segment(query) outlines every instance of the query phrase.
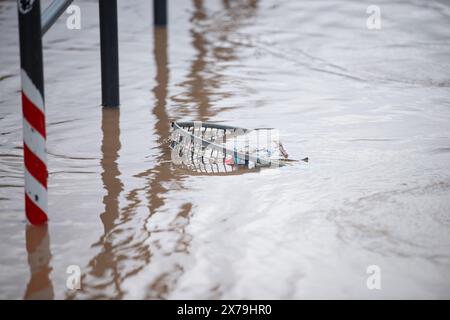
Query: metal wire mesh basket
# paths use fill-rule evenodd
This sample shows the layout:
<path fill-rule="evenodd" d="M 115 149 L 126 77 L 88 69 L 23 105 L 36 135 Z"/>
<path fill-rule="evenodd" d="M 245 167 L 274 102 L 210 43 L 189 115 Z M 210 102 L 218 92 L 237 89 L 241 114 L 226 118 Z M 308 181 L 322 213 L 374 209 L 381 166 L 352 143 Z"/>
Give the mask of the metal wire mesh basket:
<path fill-rule="evenodd" d="M 172 160 L 174 163 L 197 172 L 208 173 L 231 173 L 243 168 L 252 169 L 257 169 L 261 167 L 280 166 L 289 161 L 288 156 L 274 130 L 270 128 L 248 129 L 207 122 L 193 121 L 187 122 L 173 122 L 172 125 L 173 130 L 170 138 L 170 147 L 172 150 Z"/>

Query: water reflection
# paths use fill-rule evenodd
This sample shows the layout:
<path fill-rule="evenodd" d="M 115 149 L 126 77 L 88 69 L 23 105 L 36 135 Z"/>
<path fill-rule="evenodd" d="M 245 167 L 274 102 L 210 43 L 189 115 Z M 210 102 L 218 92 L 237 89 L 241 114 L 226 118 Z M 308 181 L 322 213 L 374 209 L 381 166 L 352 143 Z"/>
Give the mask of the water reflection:
<path fill-rule="evenodd" d="M 155 27 L 153 35 L 154 39 L 154 55 L 156 66 L 156 77 L 155 75 L 156 85 L 153 90 L 153 91 L 156 102 L 153 111 L 156 119 L 155 128 L 158 137 L 165 139 L 169 136 L 170 126 L 171 121 L 168 116 L 166 110 L 166 103 L 168 92 L 169 73 L 168 64 L 168 55 L 167 51 L 168 45 L 167 41 L 168 41 L 167 29 L 162 27 Z M 160 151 L 165 155 L 164 157 L 167 161 L 167 148 L 164 148 Z"/>
<path fill-rule="evenodd" d="M 157 120 L 154 127 L 154 132 L 159 139 L 160 143 L 156 167 L 136 175 L 146 180 L 145 190 L 148 201 L 148 208 L 149 214 L 145 222 L 146 230 L 153 229 L 151 245 L 152 250 L 173 256 L 169 259 L 175 262 L 162 263 L 165 267 L 161 270 L 155 270 L 160 274 L 147 286 L 146 299 L 162 299 L 167 297 L 183 270 L 180 257 L 176 258 L 177 254 L 186 254 L 189 240 L 184 229 L 189 222 L 190 213 L 193 205 L 189 203 L 182 204 L 181 208 L 169 209 L 169 212 L 165 211 L 167 215 L 166 226 L 155 229 L 152 223 L 152 216 L 163 209 L 166 202 L 167 185 L 181 187 L 183 176 L 171 166 L 170 159 L 171 159 L 170 150 L 165 142 L 170 134 L 172 119 L 168 116 L 166 108 L 167 102 L 169 79 L 168 57 L 167 46 L 168 37 L 166 28 L 156 27 L 154 31 L 154 54 L 156 66 L 156 85 L 153 91 L 156 101 L 152 112 Z M 174 248 L 170 248 L 163 245 L 166 239 L 174 240 L 176 244 Z"/>
<path fill-rule="evenodd" d="M 113 235 L 114 231 L 117 226 L 119 217 L 119 199 L 120 194 L 123 190 L 123 185 L 120 179 L 121 174 L 117 162 L 121 146 L 120 139 L 120 108 L 103 108 L 102 113 L 102 130 L 103 136 L 101 148 L 102 154 L 101 164 L 103 171 L 101 175 L 104 188 L 106 193 L 103 199 L 105 210 L 100 215 L 104 230 L 103 234 L 98 241 L 91 246 L 94 247 L 100 247 L 100 252 L 88 264 L 89 272 L 83 275 L 81 281 L 82 284 L 80 292 L 67 292 L 67 298 L 73 298 L 77 295 L 88 294 L 90 298 L 112 298 L 109 294 L 111 292 L 118 298 L 123 297 L 123 290 L 121 289 L 120 272 L 117 265 L 118 259 L 114 247 L 114 239 Z"/>
<path fill-rule="evenodd" d="M 93 246 L 99 248 L 99 253 L 90 260 L 88 267 L 82 278 L 82 289 L 76 292 L 67 293 L 67 298 L 112 299 L 120 299 L 125 297 L 124 281 L 134 276 L 145 277 L 144 299 L 162 299 L 167 298 L 183 272 L 191 237 L 186 231 L 192 212 L 193 204 L 187 201 L 174 203 L 169 203 L 168 199 L 170 191 L 183 189 L 182 183 L 186 176 L 182 171 L 172 166 L 170 151 L 166 142 L 170 134 L 172 118 L 167 112 L 167 106 L 169 79 L 168 55 L 167 48 L 168 36 L 166 28 L 156 27 L 153 34 L 156 71 L 156 84 L 152 91 L 156 99 L 151 112 L 156 119 L 153 132 L 149 138 L 156 138 L 159 146 L 151 151 L 156 153 L 154 166 L 133 176 L 142 180 L 141 186 L 130 190 L 124 190 L 118 163 L 120 155 L 120 130 L 119 126 L 120 112 L 115 108 L 104 108 L 102 115 L 102 179 L 106 194 L 103 200 L 105 210 L 100 216 L 105 232 Z M 200 119 L 205 120 L 222 109 L 210 110 L 212 105 L 210 99 L 219 84 L 220 76 L 206 60 L 206 42 L 203 32 L 195 31 L 193 26 L 191 33 L 197 54 L 192 63 L 188 77 L 184 85 L 188 90 L 186 103 L 197 105 Z M 195 7 L 193 18 L 194 23 L 206 17 L 202 1 L 194 1 Z M 210 75 L 207 79 L 203 76 L 206 72 Z M 145 268 L 145 274 L 139 272 Z"/>
<path fill-rule="evenodd" d="M 126 293 L 123 287 L 123 281 L 139 273 L 142 269 L 150 264 L 154 251 L 159 251 L 165 254 L 167 249 L 160 245 L 160 238 L 174 238 L 180 244 L 175 246 L 174 252 L 186 246 L 185 238 L 180 235 L 180 216 L 185 222 L 192 206 L 188 203 L 175 210 L 174 219 L 169 219 L 167 226 L 160 230 L 153 228 L 151 218 L 165 203 L 164 195 L 167 191 L 165 183 L 179 179 L 170 166 L 170 151 L 163 143 L 170 133 L 170 120 L 166 112 L 166 106 L 168 79 L 169 72 L 167 62 L 167 30 L 163 28 L 155 28 L 154 35 L 154 52 L 157 69 L 156 76 L 156 85 L 153 90 L 155 97 L 155 104 L 152 111 L 157 120 L 154 129 L 159 145 L 156 166 L 134 176 L 143 179 L 144 185 L 126 192 L 124 207 L 119 206 L 119 198 L 123 191 L 123 185 L 120 179 L 121 174 L 117 164 L 120 154 L 119 108 L 103 108 L 102 129 L 103 134 L 101 163 L 103 170 L 102 179 L 106 194 L 104 198 L 105 211 L 100 215 L 104 228 L 104 234 L 92 247 L 100 247 L 100 251 L 89 263 L 88 267 L 89 271 L 82 277 L 82 290 L 75 293 L 68 293 L 68 298 L 80 297 L 94 299 L 122 299 Z M 167 266 L 166 270 L 156 270 L 156 274 L 160 274 L 149 284 L 147 298 L 164 298 L 170 286 L 171 276 L 177 274 L 176 270 L 181 270 L 177 263 Z M 140 220 L 142 206 L 146 206 L 148 210 L 143 220 Z M 147 199 L 147 204 L 143 203 Z"/>
<path fill-rule="evenodd" d="M 50 274 L 52 270 L 50 263 L 51 259 L 50 244 L 47 225 L 41 226 L 26 225 L 26 245 L 29 268 L 30 268 L 30 278 L 24 295 L 24 299 L 38 300 L 43 299 L 53 299 L 54 297 L 53 285 L 50 279 Z"/>
<path fill-rule="evenodd" d="M 220 86 L 227 80 L 223 74 L 228 63 L 238 59 L 236 51 L 238 46 L 230 42 L 228 38 L 234 34 L 245 21 L 256 13 L 258 1 L 254 0 L 244 1 L 222 1 L 223 8 L 221 12 L 222 16 L 215 14 L 208 16 L 203 0 L 193 0 L 193 8 L 190 32 L 192 39 L 192 45 L 196 52 L 187 77 L 180 85 L 186 89 L 184 94 L 172 97 L 173 101 L 182 108 L 182 115 L 191 114 L 189 110 L 196 110 L 195 120 L 206 121 L 229 108 L 225 106 L 218 107 L 214 103 L 230 96 L 230 92 L 221 90 Z M 193 162 L 179 167 L 184 172 L 191 175 L 238 175 L 253 172 L 258 172 L 261 168 L 228 167 L 201 163 L 197 165 Z M 208 21 L 214 21 L 209 27 Z M 223 45 L 225 43 L 233 45 Z"/>
<path fill-rule="evenodd" d="M 114 226 L 115 221 L 119 215 L 119 207 L 118 198 L 123 189 L 123 185 L 119 178 L 120 174 L 117 161 L 119 156 L 119 152 L 121 147 L 120 138 L 120 127 L 119 123 L 120 117 L 120 108 L 103 108 L 102 113 L 102 129 L 103 137 L 101 149 L 102 153 L 101 165 L 103 169 L 102 175 L 102 181 L 107 193 L 103 198 L 103 202 L 105 206 L 105 211 L 100 215 L 104 228 L 104 234 L 106 235 L 111 231 Z"/>
<path fill-rule="evenodd" d="M 117 258 L 114 251 L 113 236 L 114 228 L 116 227 L 119 216 L 119 202 L 118 198 L 123 189 L 123 185 L 120 179 L 120 173 L 117 162 L 121 146 L 120 139 L 120 108 L 103 108 L 102 113 L 102 130 L 103 136 L 101 149 L 102 153 L 101 165 L 103 169 L 102 176 L 102 180 L 106 193 L 103 199 L 105 210 L 100 216 L 104 229 L 104 234 L 94 246 L 101 246 L 101 252 L 89 262 L 90 272 L 91 276 L 100 280 L 93 288 L 89 288 L 92 282 L 87 283 L 83 283 L 83 289 L 94 289 L 107 291 L 106 289 L 111 286 L 111 291 L 120 299 L 123 295 L 123 291 L 121 287 L 120 274 L 117 264 Z M 98 298 L 109 297 L 105 294 L 99 292 Z M 101 281 L 101 279 L 106 279 L 106 281 Z"/>
<path fill-rule="evenodd" d="M 192 45 L 196 51 L 196 55 L 191 65 L 190 71 L 185 81 L 179 85 L 187 89 L 184 95 L 172 97 L 173 101 L 180 105 L 184 115 L 191 114 L 189 110 L 197 110 L 196 120 L 206 121 L 229 107 L 218 107 L 214 105 L 214 102 L 230 96 L 230 92 L 219 90 L 221 84 L 224 80 L 222 73 L 225 66 L 221 65 L 221 62 L 229 62 L 237 58 L 235 52 L 236 48 L 232 46 L 226 46 L 220 45 L 239 28 L 241 22 L 255 14 L 257 7 L 257 1 L 240 1 L 234 2 L 232 6 L 229 1 L 223 1 L 223 5 L 226 13 L 232 19 L 222 22 L 214 20 L 215 29 L 203 27 L 203 23 L 211 19 L 206 12 L 203 0 L 193 0 L 194 9 L 192 15 L 190 32 L 192 39 Z M 208 40 L 208 34 L 214 36 L 215 39 Z"/>

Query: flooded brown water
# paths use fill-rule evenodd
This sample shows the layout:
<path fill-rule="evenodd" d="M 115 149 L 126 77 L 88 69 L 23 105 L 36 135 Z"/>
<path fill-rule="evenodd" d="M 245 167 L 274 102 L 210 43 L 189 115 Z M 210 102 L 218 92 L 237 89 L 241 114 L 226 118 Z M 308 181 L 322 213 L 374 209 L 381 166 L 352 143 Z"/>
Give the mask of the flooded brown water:
<path fill-rule="evenodd" d="M 169 28 L 153 30 L 150 1 L 119 1 L 119 25 L 121 109 L 101 109 L 98 15 L 97 1 L 76 0 L 81 9 L 81 30 L 67 30 L 64 14 L 44 38 L 49 180 L 49 226 L 37 228 L 26 224 L 24 213 L 19 61 L 16 1 L 0 1 L 0 266 L 0 299 L 61 299 L 288 298 L 450 298 L 450 6 L 447 1 L 377 1 L 382 13 L 382 30 L 369 30 L 366 25 L 368 1 L 232 1 L 170 0 Z M 241 174 L 214 176 L 192 174 L 171 164 L 167 141 L 171 120 L 212 120 L 247 128 L 276 127 L 291 157 L 298 159 L 308 156 L 311 162 Z M 379 265 L 382 277 L 382 290 L 367 290 L 367 266 Z M 66 286 L 68 265 L 80 266 L 82 290 L 72 291 Z"/>

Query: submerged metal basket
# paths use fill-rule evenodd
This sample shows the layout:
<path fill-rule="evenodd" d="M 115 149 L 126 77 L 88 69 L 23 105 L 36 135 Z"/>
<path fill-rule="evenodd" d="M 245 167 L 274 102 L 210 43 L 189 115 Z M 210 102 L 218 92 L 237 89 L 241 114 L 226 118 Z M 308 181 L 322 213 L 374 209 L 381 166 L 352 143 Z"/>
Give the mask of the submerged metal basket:
<path fill-rule="evenodd" d="M 177 164 L 197 172 L 208 173 L 231 173 L 241 168 L 254 169 L 271 166 L 280 166 L 289 161 L 283 147 L 279 141 L 277 142 L 283 157 L 278 159 L 270 157 L 271 153 L 270 148 L 264 146 L 270 139 L 267 133 L 270 128 L 248 129 L 207 122 L 193 121 L 187 122 L 172 122 L 173 129 L 170 140 L 170 147 L 172 150 L 172 161 Z M 260 134 L 264 129 L 266 134 Z M 263 139 L 258 139 L 261 135 Z"/>

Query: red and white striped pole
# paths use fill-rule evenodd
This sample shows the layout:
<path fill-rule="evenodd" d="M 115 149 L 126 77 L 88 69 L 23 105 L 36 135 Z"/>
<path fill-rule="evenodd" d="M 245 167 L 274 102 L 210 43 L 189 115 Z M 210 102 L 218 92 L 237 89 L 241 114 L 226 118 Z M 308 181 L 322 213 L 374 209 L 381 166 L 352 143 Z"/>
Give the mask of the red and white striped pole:
<path fill-rule="evenodd" d="M 25 211 L 28 221 L 32 224 L 37 225 L 47 223 L 47 182 L 48 174 L 46 162 L 46 137 L 44 95 L 43 69 L 41 25 L 40 0 L 18 0 L 20 45 L 23 124 L 25 187 Z"/>

